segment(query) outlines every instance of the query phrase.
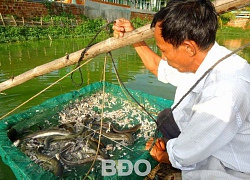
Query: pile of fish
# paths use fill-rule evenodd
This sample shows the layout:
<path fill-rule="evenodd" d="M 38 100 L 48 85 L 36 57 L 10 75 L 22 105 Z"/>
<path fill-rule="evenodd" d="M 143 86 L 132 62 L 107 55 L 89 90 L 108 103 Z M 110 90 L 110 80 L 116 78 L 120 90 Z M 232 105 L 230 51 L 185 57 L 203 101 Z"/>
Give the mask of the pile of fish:
<path fill-rule="evenodd" d="M 110 144 L 105 144 L 110 140 L 115 142 L 118 141 L 123 141 L 129 145 L 133 145 L 134 141 L 133 135 L 136 131 L 140 129 L 141 123 L 131 128 L 122 130 L 116 129 L 118 128 L 109 123 L 103 123 L 101 129 L 101 123 L 95 121 L 91 123 L 92 119 L 87 119 L 83 124 L 79 131 L 76 131 L 73 123 L 65 124 L 61 124 L 57 129 L 53 129 L 41 130 L 23 137 L 20 139 L 14 142 L 14 145 L 21 148 L 22 152 L 28 155 L 31 159 L 40 164 L 41 164 L 44 169 L 52 171 L 56 176 L 61 176 L 64 170 L 68 168 L 86 164 L 86 163 L 100 160 L 109 158 L 108 150 L 110 149 Z M 99 139 L 99 134 L 101 138 Z"/>
<path fill-rule="evenodd" d="M 118 149 L 134 147 L 133 146 L 140 137 L 146 140 L 154 135 L 155 125 L 148 117 L 146 113 L 141 111 L 138 107 L 134 105 L 129 101 L 122 100 L 111 95 L 112 94 L 99 92 L 92 95 L 69 103 L 62 111 L 58 113 L 59 119 L 59 125 L 31 133 L 20 138 L 14 142 L 15 146 L 20 148 L 22 152 L 23 152 L 46 170 L 53 172 L 57 176 L 61 176 L 67 171 L 71 171 L 73 168 L 104 159 L 108 159 L 112 157 L 112 152 Z M 50 122 L 46 120 L 46 127 L 50 127 Z M 152 112 L 158 112 L 158 110 L 151 107 Z"/>

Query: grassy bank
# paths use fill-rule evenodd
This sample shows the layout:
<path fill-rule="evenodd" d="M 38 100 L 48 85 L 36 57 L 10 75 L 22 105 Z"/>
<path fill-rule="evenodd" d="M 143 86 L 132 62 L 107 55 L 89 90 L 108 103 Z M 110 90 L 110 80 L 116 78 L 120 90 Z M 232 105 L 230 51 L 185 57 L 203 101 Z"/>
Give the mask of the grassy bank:
<path fill-rule="evenodd" d="M 80 24 L 73 28 L 72 27 L 70 21 L 74 17 L 66 16 L 59 16 L 57 17 L 53 16 L 54 22 L 53 26 L 46 27 L 35 26 L 37 27 L 17 26 L 18 27 L 12 26 L 5 26 L 7 27 L 0 26 L 0 43 L 16 42 L 34 40 L 50 39 L 69 38 L 75 38 L 94 35 L 99 32 L 101 28 L 107 24 L 106 20 L 100 19 L 88 19 L 87 17 L 83 16 Z M 224 26 L 218 29 L 218 36 L 223 35 L 228 35 L 234 37 L 250 37 L 250 29 L 246 29 Z M 137 28 L 150 23 L 152 21 L 146 20 L 142 20 L 137 18 L 131 20 L 135 27 Z M 106 34 L 108 38 L 108 36 L 112 36 L 112 23 L 107 28 L 102 30 L 100 34 Z M 52 16 L 48 16 L 43 19 L 49 21 L 50 21 Z M 63 21 L 64 26 L 60 26 Z"/>
<path fill-rule="evenodd" d="M 224 26 L 224 27 L 218 29 L 217 34 L 218 36 L 223 35 L 227 35 L 231 37 L 237 37 L 235 38 L 243 37 L 241 38 L 248 37 L 249 39 L 250 35 L 250 29 L 246 29 L 235 27 Z"/>
<path fill-rule="evenodd" d="M 73 28 L 72 28 L 69 17 L 65 17 L 59 16 L 61 17 L 53 17 L 54 21 L 54 25 L 45 28 L 40 26 L 33 27 L 21 26 L 5 26 L 7 27 L 0 26 L 0 43 L 15 42 L 34 40 L 48 39 L 71 38 L 75 38 L 93 35 L 100 31 L 107 23 L 104 19 L 89 19 L 86 17 L 82 17 L 80 24 Z M 146 20 L 137 19 L 133 19 L 132 21 L 136 28 L 145 25 L 150 22 Z M 107 28 L 103 29 L 99 34 L 104 34 L 112 36 L 112 24 L 109 24 Z M 49 16 L 43 19 L 50 21 L 51 17 Z M 62 22 L 65 26 L 60 26 Z"/>

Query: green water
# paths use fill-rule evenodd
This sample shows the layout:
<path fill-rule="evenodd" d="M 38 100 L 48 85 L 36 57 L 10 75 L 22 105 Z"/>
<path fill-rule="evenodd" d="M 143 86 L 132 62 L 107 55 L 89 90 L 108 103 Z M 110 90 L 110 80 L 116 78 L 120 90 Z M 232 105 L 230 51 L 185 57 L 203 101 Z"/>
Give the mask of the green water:
<path fill-rule="evenodd" d="M 2 82 L 43 64 L 65 56 L 65 54 L 77 51 L 84 48 L 88 44 L 91 39 L 87 37 L 86 38 L 57 40 L 49 41 L 42 41 L 6 44 L 0 44 L 0 82 Z M 128 46 L 112 52 L 115 63 L 120 77 L 127 88 L 129 88 L 143 91 L 143 92 L 169 99 L 173 99 L 175 91 L 173 86 L 159 82 L 144 66 L 134 50 L 132 46 Z M 3 92 L 6 94 L 0 94 L 0 117 L 1 117 L 27 100 L 38 93 L 51 84 L 72 70 L 76 66 L 73 65 L 33 79 Z M 37 105 L 50 98 L 70 91 L 79 89 L 83 86 L 102 80 L 103 78 L 105 55 L 100 55 L 92 60 L 91 62 L 82 67 L 83 79 L 83 85 L 81 86 L 77 86 L 73 84 L 70 75 L 34 99 L 12 113 L 18 113 L 31 107 Z M 219 44 L 224 45 L 230 49 L 233 50 L 250 41 L 250 37 L 249 39 L 232 38 L 224 36 L 219 36 L 217 40 Z M 105 80 L 114 84 L 118 84 L 117 78 L 110 58 L 109 57 L 105 69 Z M 16 179 L 9 167 L 7 166 L 0 160 L 0 179 Z M 249 61 L 250 61 L 250 49 L 249 47 L 238 53 Z M 147 41 L 151 48 L 157 51 L 157 48 L 154 43 L 153 38 Z M 78 71 L 74 73 L 74 80 L 80 83 L 80 75 Z M 98 42 L 105 39 L 99 38 Z"/>
<path fill-rule="evenodd" d="M 0 82 L 4 81 L 18 75 L 35 67 L 62 57 L 67 53 L 74 52 L 84 48 L 91 39 L 87 38 L 85 39 L 74 39 L 46 41 L 31 42 L 12 44 L 5 44 L 0 45 Z M 131 46 L 126 47 L 112 52 L 117 70 L 121 79 L 128 88 L 138 89 L 148 93 L 155 93 L 166 98 L 172 99 L 175 89 L 171 86 L 158 82 L 155 76 L 145 69 L 142 63 Z M 76 66 L 73 65 L 33 79 L 3 92 L 8 95 L 0 95 L 0 103 L 1 109 L 0 116 L 5 114 L 20 104 L 36 94 L 72 70 Z M 50 98 L 69 91 L 78 89 L 81 87 L 74 84 L 69 76 L 16 111 L 14 112 L 16 113 L 35 105 L 39 104 L 44 101 Z M 92 60 L 91 62 L 82 67 L 83 79 L 84 82 L 82 86 L 102 80 L 103 76 L 105 55 L 100 55 Z M 110 58 L 108 58 L 105 71 L 106 81 L 116 84 L 118 84 L 117 78 Z M 80 75 L 78 71 L 74 73 L 74 81 L 80 84 Z M 154 41 L 148 41 L 153 45 Z M 161 90 L 157 92 L 160 88 Z"/>

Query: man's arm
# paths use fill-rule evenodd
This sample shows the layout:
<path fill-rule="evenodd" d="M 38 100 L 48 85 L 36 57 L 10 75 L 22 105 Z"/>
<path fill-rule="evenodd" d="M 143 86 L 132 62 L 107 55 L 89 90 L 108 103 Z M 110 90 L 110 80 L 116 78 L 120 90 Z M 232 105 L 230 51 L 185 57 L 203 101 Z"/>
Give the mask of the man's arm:
<path fill-rule="evenodd" d="M 146 68 L 152 73 L 157 76 L 158 76 L 158 69 L 159 63 L 161 59 L 161 57 L 157 55 L 154 51 L 153 52 L 143 40 L 142 42 L 141 42 L 134 44 L 133 45 L 136 51 L 140 57 Z"/>

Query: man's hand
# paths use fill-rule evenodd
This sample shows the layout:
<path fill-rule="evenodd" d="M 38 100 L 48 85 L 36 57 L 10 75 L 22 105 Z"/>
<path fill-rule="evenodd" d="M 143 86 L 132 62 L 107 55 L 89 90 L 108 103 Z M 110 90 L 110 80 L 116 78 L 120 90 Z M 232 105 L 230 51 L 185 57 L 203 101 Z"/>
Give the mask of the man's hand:
<path fill-rule="evenodd" d="M 123 37 L 125 32 L 129 32 L 134 30 L 134 28 L 130 21 L 126 19 L 120 18 L 122 19 L 119 19 L 115 20 L 115 22 L 112 28 L 113 28 L 114 32 L 114 37 L 116 38 Z"/>
<path fill-rule="evenodd" d="M 166 150 L 166 146 L 163 140 L 164 139 L 158 138 L 160 139 L 157 139 L 155 143 L 150 152 L 151 156 L 157 161 L 163 163 L 171 164 L 170 163 L 168 154 Z M 146 150 L 149 150 L 151 146 L 154 141 L 154 140 L 152 137 L 146 144 Z"/>

